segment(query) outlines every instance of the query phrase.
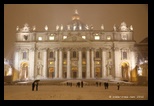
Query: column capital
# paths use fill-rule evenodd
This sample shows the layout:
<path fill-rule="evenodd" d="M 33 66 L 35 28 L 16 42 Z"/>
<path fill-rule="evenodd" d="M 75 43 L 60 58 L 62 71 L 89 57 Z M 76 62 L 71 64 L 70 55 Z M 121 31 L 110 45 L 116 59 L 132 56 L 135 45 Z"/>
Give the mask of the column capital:
<path fill-rule="evenodd" d="M 89 49 L 90 51 L 90 47 L 86 47 L 87 52 Z"/>
<path fill-rule="evenodd" d="M 95 51 L 95 48 L 89 48 L 93 51 Z"/>
<path fill-rule="evenodd" d="M 101 48 L 102 51 L 106 51 L 108 49 L 104 47 Z"/>
<path fill-rule="evenodd" d="M 115 52 L 116 51 L 120 50 L 118 47 L 114 47 Z"/>
<path fill-rule="evenodd" d="M 57 48 L 61 51 L 65 48 L 62 47 Z"/>
<path fill-rule="evenodd" d="M 81 51 L 82 51 L 82 47 L 79 47 L 78 50 Z"/>
<path fill-rule="evenodd" d="M 56 48 L 53 48 L 54 51 L 58 51 L 60 49 Z"/>
<path fill-rule="evenodd" d="M 41 48 L 41 50 L 46 51 L 49 49 L 47 48 Z"/>
<path fill-rule="evenodd" d="M 29 51 L 33 51 L 37 50 L 33 47 L 29 49 L 31 50 Z"/>
<path fill-rule="evenodd" d="M 73 48 L 70 47 L 65 48 L 67 51 L 69 51 Z"/>
<path fill-rule="evenodd" d="M 20 48 L 16 48 L 15 51 L 18 52 L 22 49 Z"/>

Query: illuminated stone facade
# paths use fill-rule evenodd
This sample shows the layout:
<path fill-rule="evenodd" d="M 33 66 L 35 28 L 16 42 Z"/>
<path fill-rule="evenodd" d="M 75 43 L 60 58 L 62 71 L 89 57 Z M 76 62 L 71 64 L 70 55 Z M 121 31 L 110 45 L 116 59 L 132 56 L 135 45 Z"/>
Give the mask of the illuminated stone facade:
<path fill-rule="evenodd" d="M 133 29 L 132 24 L 129 28 L 124 21 L 119 27 L 113 25 L 113 30 L 107 32 L 103 24 L 100 25 L 100 30 L 94 30 L 93 26 L 85 24 L 81 21 L 77 9 L 72 17 L 72 21 L 67 25 L 63 26 L 62 24 L 56 26 L 56 31 L 49 31 L 47 24 L 43 31 L 37 31 L 35 26 L 31 28 L 26 24 L 21 28 L 17 27 L 15 47 L 14 60 L 14 67 L 19 73 L 18 80 L 22 80 L 45 79 L 83 79 L 113 79 L 131 81 L 132 77 L 131 70 L 135 68 L 137 61 L 137 55 L 136 50 L 134 47 L 135 43 L 133 36 Z"/>

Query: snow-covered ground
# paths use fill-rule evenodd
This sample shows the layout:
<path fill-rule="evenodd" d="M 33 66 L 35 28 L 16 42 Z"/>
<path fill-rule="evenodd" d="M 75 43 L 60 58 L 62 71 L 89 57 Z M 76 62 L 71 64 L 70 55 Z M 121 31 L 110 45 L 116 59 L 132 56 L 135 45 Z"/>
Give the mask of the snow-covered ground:
<path fill-rule="evenodd" d="M 96 85 L 84 86 L 83 88 L 79 88 L 74 85 L 71 87 L 72 86 L 60 85 L 39 85 L 38 90 L 39 91 L 32 91 L 32 88 L 30 84 L 28 85 L 4 85 L 4 100 L 148 100 L 148 86 L 125 86 L 121 85 L 120 88 L 120 90 L 117 90 L 117 86 L 115 85 L 110 85 L 109 83 L 109 88 L 107 89 L 104 88 L 104 86 L 94 86 Z"/>

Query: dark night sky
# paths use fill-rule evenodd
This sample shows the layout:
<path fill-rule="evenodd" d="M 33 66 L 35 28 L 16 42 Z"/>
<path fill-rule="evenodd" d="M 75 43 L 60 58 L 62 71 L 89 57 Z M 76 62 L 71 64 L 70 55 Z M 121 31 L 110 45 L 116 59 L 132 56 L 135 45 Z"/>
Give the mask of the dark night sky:
<path fill-rule="evenodd" d="M 86 24 L 90 25 L 91 23 L 94 27 L 94 29 L 100 29 L 101 24 L 104 24 L 105 30 L 112 30 L 115 23 L 118 27 L 124 20 L 128 26 L 132 25 L 134 29 L 134 39 L 138 42 L 139 42 L 145 38 L 148 37 L 148 5 L 146 4 L 5 4 L 4 7 L 4 57 L 6 57 L 11 53 L 13 49 L 13 45 L 16 38 L 16 26 L 23 27 L 24 23 L 28 23 L 30 27 L 34 26 L 35 25 L 36 26 L 36 30 L 40 30 L 43 31 L 46 24 L 49 28 L 49 32 L 51 30 L 55 30 L 56 26 L 61 24 L 66 25 L 70 22 L 75 9 L 77 9 L 79 13 L 80 17 L 80 20 Z"/>

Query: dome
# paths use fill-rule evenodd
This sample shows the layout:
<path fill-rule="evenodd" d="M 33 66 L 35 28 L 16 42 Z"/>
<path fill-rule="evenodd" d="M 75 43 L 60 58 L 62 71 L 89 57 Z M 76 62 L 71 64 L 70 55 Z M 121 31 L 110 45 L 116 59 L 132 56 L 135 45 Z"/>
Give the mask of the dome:
<path fill-rule="evenodd" d="M 83 22 L 80 21 L 80 18 L 77 10 L 75 10 L 75 12 L 73 16 L 72 17 L 72 21 L 68 23 L 68 24 L 65 29 L 68 30 L 75 30 L 73 31 L 78 30 L 89 30 L 89 26 L 88 25 L 83 23 Z"/>

